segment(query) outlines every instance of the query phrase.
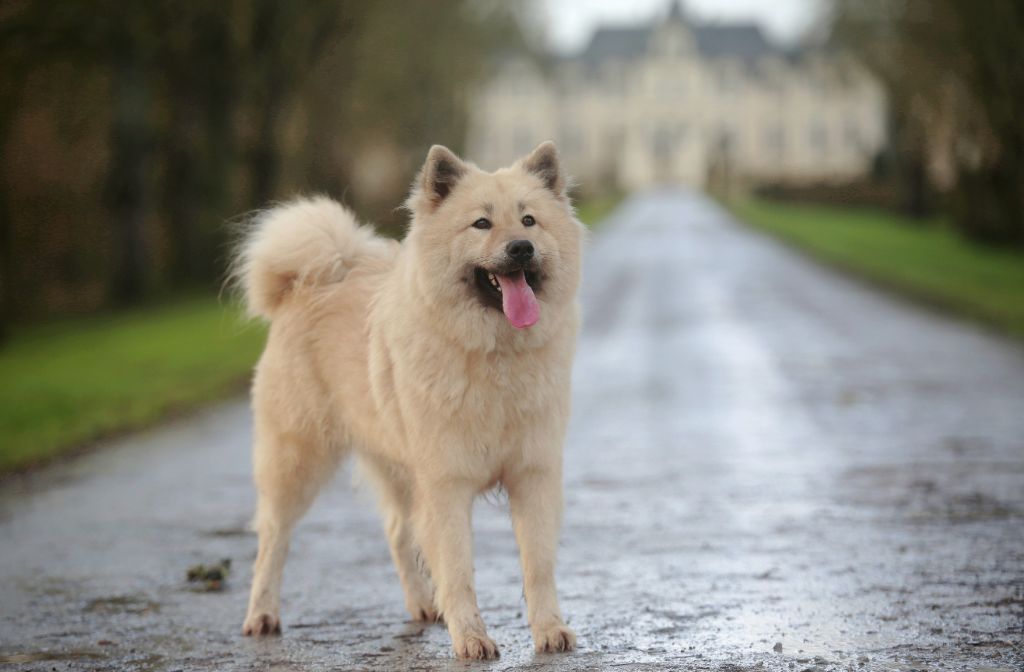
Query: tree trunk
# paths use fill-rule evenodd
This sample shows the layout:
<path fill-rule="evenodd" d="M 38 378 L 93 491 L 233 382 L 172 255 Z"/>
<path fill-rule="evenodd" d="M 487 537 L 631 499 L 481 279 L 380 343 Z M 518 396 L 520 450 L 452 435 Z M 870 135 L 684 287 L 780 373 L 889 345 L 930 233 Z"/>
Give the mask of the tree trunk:
<path fill-rule="evenodd" d="M 148 155 L 147 121 L 148 91 L 142 64 L 128 38 L 127 44 L 117 49 L 113 70 L 113 118 L 111 134 L 111 161 L 106 192 L 107 202 L 112 218 L 115 249 L 115 267 L 113 273 L 111 291 L 113 300 L 119 304 L 133 303 L 142 298 L 147 289 L 151 260 L 144 230 L 146 199 L 146 181 L 145 168 Z"/>
<path fill-rule="evenodd" d="M 231 64 L 227 18 L 218 9 L 202 14 L 194 22 L 189 41 L 180 62 L 173 64 L 168 81 L 169 129 L 164 148 L 166 159 L 162 199 L 172 246 L 172 277 L 177 284 L 188 286 L 205 285 L 219 278 L 218 259 L 225 239 L 223 221 L 233 213 L 227 199 L 234 156 L 234 130 L 231 123 L 235 100 L 237 71 Z M 204 67 L 204 77 L 195 77 L 195 67 Z"/>
<path fill-rule="evenodd" d="M 6 185 L 0 184 L 0 343 L 4 342 L 9 335 L 10 325 L 13 315 L 12 299 L 13 295 L 13 275 L 11 267 L 12 257 L 10 250 L 11 246 L 11 232 L 10 213 L 7 202 L 7 194 Z"/>
<path fill-rule="evenodd" d="M 199 238 L 200 214 L 202 208 L 199 202 L 198 184 L 201 158 L 198 154 L 196 137 L 199 133 L 196 107 L 201 103 L 195 99 L 193 88 L 182 78 L 172 82 L 168 109 L 169 120 L 165 147 L 165 167 L 163 183 L 163 208 L 167 218 L 167 230 L 171 245 L 170 275 L 174 284 L 192 284 L 202 275 L 203 255 L 202 242 Z"/>
<path fill-rule="evenodd" d="M 7 184 L 0 173 L 0 344 L 9 337 L 11 325 L 15 313 L 13 284 L 14 280 L 13 259 L 13 226 Z M 3 92 L 6 98 L 0 108 L 0 155 L 4 155 L 7 145 L 8 135 L 14 118 L 21 92 L 20 88 L 4 87 Z"/>
<path fill-rule="evenodd" d="M 252 202 L 254 206 L 263 207 L 274 197 L 280 166 L 280 158 L 277 137 L 278 120 L 280 115 L 280 104 L 276 96 L 270 95 L 261 111 L 257 138 L 250 157 L 250 171 L 252 190 Z"/>

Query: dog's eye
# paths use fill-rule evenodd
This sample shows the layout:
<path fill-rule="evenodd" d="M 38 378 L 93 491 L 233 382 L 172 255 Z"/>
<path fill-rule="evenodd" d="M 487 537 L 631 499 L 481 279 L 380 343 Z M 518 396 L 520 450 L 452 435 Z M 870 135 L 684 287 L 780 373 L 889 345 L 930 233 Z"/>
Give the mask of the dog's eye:
<path fill-rule="evenodd" d="M 525 215 L 522 219 L 522 224 L 526 227 L 534 226 L 536 222 L 533 216 L 529 215 Z"/>
<path fill-rule="evenodd" d="M 471 225 L 475 228 L 483 230 L 489 229 L 492 227 L 492 223 L 488 219 L 484 218 L 481 218 L 477 220 Z"/>

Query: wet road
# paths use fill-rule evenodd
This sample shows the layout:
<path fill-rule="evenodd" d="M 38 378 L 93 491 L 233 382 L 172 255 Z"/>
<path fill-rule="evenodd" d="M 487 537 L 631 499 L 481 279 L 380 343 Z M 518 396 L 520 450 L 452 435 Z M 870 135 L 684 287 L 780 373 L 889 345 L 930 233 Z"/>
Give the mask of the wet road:
<path fill-rule="evenodd" d="M 566 453 L 567 508 L 558 569 L 563 610 L 579 635 L 580 650 L 568 656 L 534 656 L 524 618 L 517 553 L 501 502 L 480 502 L 475 519 L 480 607 L 503 654 L 494 664 L 453 662 L 445 630 L 406 623 L 401 594 L 370 497 L 351 488 L 345 475 L 324 494 L 296 533 L 285 582 L 282 638 L 258 641 L 239 636 L 256 539 L 243 530 L 253 504 L 248 461 L 249 419 L 244 401 L 232 402 L 4 486 L 0 499 L 0 667 L 15 669 L 207 670 L 456 669 L 914 670 L 1020 670 L 1024 659 L 1024 350 L 967 325 L 921 311 L 842 278 L 735 224 L 716 206 L 694 195 L 658 192 L 629 200 L 591 242 L 585 285 L 586 322 L 576 367 L 574 417 Z M 231 557 L 237 569 L 222 593 L 192 593 L 183 579 L 188 565 Z"/>

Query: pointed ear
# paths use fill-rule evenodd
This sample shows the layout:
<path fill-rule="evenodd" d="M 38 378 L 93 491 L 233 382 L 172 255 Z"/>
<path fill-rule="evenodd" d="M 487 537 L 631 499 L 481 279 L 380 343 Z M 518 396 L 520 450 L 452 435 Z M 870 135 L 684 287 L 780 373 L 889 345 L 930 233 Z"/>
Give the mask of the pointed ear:
<path fill-rule="evenodd" d="M 545 187 L 551 191 L 557 196 L 563 196 L 566 188 L 566 181 L 561 171 L 557 150 L 553 141 L 546 141 L 540 145 L 528 156 L 522 160 L 522 166 L 525 171 L 535 175 L 540 178 Z"/>
<path fill-rule="evenodd" d="M 418 178 L 418 189 L 428 203 L 436 208 L 443 200 L 447 198 L 458 182 L 466 173 L 468 169 L 467 165 L 449 149 L 440 145 L 433 145 L 428 153 L 427 158 Z"/>

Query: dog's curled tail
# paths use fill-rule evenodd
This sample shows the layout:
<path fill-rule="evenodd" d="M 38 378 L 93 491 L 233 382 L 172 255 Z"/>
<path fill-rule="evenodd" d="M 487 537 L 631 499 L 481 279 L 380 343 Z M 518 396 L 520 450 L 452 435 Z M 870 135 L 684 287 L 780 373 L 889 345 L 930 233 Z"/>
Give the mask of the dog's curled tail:
<path fill-rule="evenodd" d="M 332 199 L 320 196 L 294 200 L 261 212 L 251 219 L 236 251 L 231 272 L 231 279 L 243 292 L 248 314 L 269 320 L 297 289 L 340 282 L 353 267 L 366 260 L 387 258 L 393 243 L 376 235 L 372 228 L 359 225 L 353 213 Z"/>

